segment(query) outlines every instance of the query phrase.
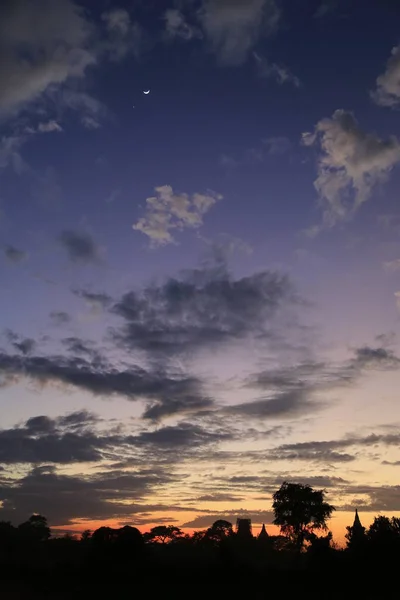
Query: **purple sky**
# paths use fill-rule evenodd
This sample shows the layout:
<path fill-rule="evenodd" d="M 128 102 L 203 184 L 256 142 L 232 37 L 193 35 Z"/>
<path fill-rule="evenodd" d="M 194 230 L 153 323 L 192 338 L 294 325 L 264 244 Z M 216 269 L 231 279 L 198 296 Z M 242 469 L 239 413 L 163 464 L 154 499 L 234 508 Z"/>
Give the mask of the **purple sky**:
<path fill-rule="evenodd" d="M 285 478 L 326 488 L 338 510 L 331 526 L 338 537 L 356 505 L 367 522 L 380 511 L 391 516 L 400 512 L 399 460 L 400 418 L 397 395 L 400 371 L 400 214 L 398 208 L 400 145 L 398 110 L 400 106 L 400 8 L 395 2 L 328 0 L 178 0 L 145 2 L 13 0 L 0 7 L 0 232 L 0 519 L 19 522 L 35 512 L 46 514 L 51 525 L 77 529 L 100 523 L 130 523 L 144 528 L 163 519 L 190 527 L 204 527 L 220 516 L 250 515 L 256 525 L 271 521 L 271 494 Z"/>

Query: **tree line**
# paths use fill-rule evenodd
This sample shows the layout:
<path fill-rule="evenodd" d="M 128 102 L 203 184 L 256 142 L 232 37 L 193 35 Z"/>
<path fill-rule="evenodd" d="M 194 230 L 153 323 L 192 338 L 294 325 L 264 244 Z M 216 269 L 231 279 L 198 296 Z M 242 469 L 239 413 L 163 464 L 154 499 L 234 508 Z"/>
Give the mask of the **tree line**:
<path fill-rule="evenodd" d="M 357 513 L 353 524 L 347 527 L 346 548 L 337 548 L 327 524 L 336 508 L 327 502 L 325 490 L 316 490 L 307 485 L 284 482 L 273 495 L 274 524 L 280 528 L 279 535 L 268 535 L 265 530 L 257 537 L 252 535 L 250 524 L 245 522 L 235 532 L 233 524 L 225 520 L 217 520 L 208 528 L 188 535 L 175 525 L 158 525 L 143 534 L 136 528 L 128 525 L 120 528 L 101 527 L 92 532 L 86 529 L 78 538 L 72 535 L 53 536 L 44 516 L 36 514 L 17 526 L 5 521 L 0 521 L 0 572 L 4 581 L 28 581 L 31 586 L 36 580 L 39 585 L 67 577 L 80 585 L 99 583 L 99 575 L 116 578 L 121 585 L 125 576 L 135 573 L 136 577 L 157 575 L 160 579 L 173 576 L 182 582 L 186 577 L 201 577 L 202 583 L 209 578 L 221 578 L 223 573 L 232 573 L 244 584 L 258 581 L 254 576 L 270 574 L 273 580 L 284 572 L 310 574 L 315 578 L 327 577 L 335 571 L 339 579 L 349 577 L 355 566 L 361 569 L 386 569 L 397 564 L 400 557 L 400 518 L 377 516 L 367 530 L 363 527 Z"/>

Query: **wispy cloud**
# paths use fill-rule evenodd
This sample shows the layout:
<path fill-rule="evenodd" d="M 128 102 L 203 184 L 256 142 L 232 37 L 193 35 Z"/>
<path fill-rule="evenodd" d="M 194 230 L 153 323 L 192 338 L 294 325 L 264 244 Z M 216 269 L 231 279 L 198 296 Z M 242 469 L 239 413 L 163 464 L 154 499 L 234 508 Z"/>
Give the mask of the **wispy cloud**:
<path fill-rule="evenodd" d="M 374 101 L 379 105 L 387 107 L 394 108 L 400 104 L 400 45 L 392 49 L 391 55 L 387 63 L 385 72 L 377 78 L 376 85 L 376 89 L 371 94 Z"/>
<path fill-rule="evenodd" d="M 12 245 L 6 245 L 3 250 L 4 255 L 8 262 L 16 264 L 22 262 L 27 259 L 28 255 L 26 251 L 19 249 Z"/>
<path fill-rule="evenodd" d="M 90 19 L 89 13 L 74 0 L 38 0 L 34 2 L 17 1 L 3 3 L 0 9 L 0 35 L 3 51 L 0 69 L 0 113 L 4 119 L 41 103 L 41 108 L 48 109 L 48 101 L 54 101 L 58 109 L 72 108 L 81 113 L 83 124 L 90 127 L 90 123 L 99 122 L 93 111 L 96 104 L 98 114 L 101 103 L 86 92 L 76 90 L 76 82 L 80 81 L 81 89 L 89 70 L 105 60 L 120 60 L 130 53 L 138 55 L 142 48 L 144 34 L 138 23 L 132 21 L 130 14 L 123 8 L 115 8 L 103 13 L 100 22 Z M 23 56 L 20 51 L 22 46 L 24 50 Z"/>
<path fill-rule="evenodd" d="M 301 83 L 300 79 L 291 72 L 288 67 L 270 61 L 256 52 L 253 52 L 253 58 L 254 58 L 259 76 L 266 79 L 270 78 L 275 80 L 280 85 L 288 83 L 300 88 Z"/>
<path fill-rule="evenodd" d="M 61 0 L 55 4 L 48 0 L 40 0 L 36 3 L 27 3 L 21 0 L 15 2 L 3 4 L 0 21 L 0 35 L 3 44 L 4 52 L 0 70 L 1 89 L 0 96 L 0 111 L 5 112 L 16 111 L 28 103 L 35 100 L 52 85 L 60 85 L 70 78 L 83 78 L 88 67 L 96 62 L 96 57 L 89 45 L 94 31 L 91 25 L 87 20 L 81 8 L 71 0 Z M 19 50 L 22 44 L 26 50 L 26 59 L 21 57 Z"/>
<path fill-rule="evenodd" d="M 38 127 L 38 131 L 42 133 L 56 132 L 60 132 L 63 131 L 61 126 L 54 120 L 49 120 L 51 121 L 39 123 Z"/>
<path fill-rule="evenodd" d="M 250 52 L 261 37 L 267 36 L 275 30 L 280 18 L 280 12 L 275 0 L 204 0 L 198 14 L 205 36 L 211 51 L 215 53 L 220 64 L 225 65 L 236 65 L 244 63 Z"/>
<path fill-rule="evenodd" d="M 55 325 L 63 325 L 68 323 L 71 321 L 71 317 L 67 312 L 63 311 L 53 311 L 49 314 L 51 319 Z"/>
<path fill-rule="evenodd" d="M 170 8 L 164 13 L 166 37 L 170 39 L 177 38 L 187 41 L 203 37 L 202 33 L 198 27 L 189 23 L 186 19 L 184 14 L 179 10 L 175 8 Z"/>

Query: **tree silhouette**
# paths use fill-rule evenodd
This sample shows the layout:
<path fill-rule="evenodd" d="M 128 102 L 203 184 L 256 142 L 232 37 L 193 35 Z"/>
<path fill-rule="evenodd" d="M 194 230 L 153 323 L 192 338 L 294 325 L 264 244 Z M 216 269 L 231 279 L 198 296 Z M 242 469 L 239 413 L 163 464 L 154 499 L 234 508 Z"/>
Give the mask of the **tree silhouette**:
<path fill-rule="evenodd" d="M 42 542 L 46 541 L 50 538 L 51 532 L 49 526 L 48 528 L 47 520 L 44 516 L 37 514 L 33 514 L 29 519 L 18 526 L 18 530 L 21 535 L 28 541 L 35 542 Z"/>
<path fill-rule="evenodd" d="M 299 551 L 303 548 L 304 543 L 315 530 L 327 530 L 326 522 L 330 517 L 335 508 L 331 505 L 325 502 L 325 494 L 324 490 L 313 490 L 312 486 L 300 484 L 284 482 L 279 490 L 273 494 L 273 508 L 275 516 L 273 523 L 280 526 L 281 532 L 285 534 L 294 544 Z"/>
<path fill-rule="evenodd" d="M 216 520 L 210 528 L 207 529 L 206 533 L 206 537 L 208 540 L 218 544 L 229 537 L 233 536 L 233 527 L 231 523 L 225 520 Z"/>
<path fill-rule="evenodd" d="M 400 548 L 400 519 L 395 517 L 389 518 L 385 516 L 377 516 L 370 526 L 367 533 L 367 538 L 370 544 L 379 551 L 390 552 L 396 549 Z"/>
<path fill-rule="evenodd" d="M 88 543 L 92 536 L 92 531 L 89 529 L 83 531 L 80 538 L 83 543 Z"/>
<path fill-rule="evenodd" d="M 165 545 L 168 542 L 174 541 L 178 539 L 184 535 L 180 528 L 170 525 L 162 525 L 153 527 L 147 535 L 147 539 L 151 541 L 160 542 Z"/>

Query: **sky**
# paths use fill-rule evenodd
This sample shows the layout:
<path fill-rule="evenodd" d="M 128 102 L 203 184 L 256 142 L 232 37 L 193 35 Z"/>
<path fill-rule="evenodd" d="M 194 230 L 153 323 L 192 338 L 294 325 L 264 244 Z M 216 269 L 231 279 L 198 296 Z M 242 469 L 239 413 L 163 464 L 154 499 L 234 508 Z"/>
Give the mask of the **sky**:
<path fill-rule="evenodd" d="M 400 516 L 400 408 L 398 398 L 400 379 L 400 218 L 398 193 L 400 181 L 400 5 L 394 0 L 120 0 L 11 0 L 0 7 L 0 519 L 20 523 L 34 513 L 44 513 L 53 529 L 74 531 L 129 524 L 146 531 L 155 524 L 174 524 L 188 531 L 207 527 L 219 518 L 250 517 L 256 532 L 263 522 L 274 533 L 271 497 L 284 480 L 304 483 L 325 491 L 336 510 L 329 526 L 340 543 L 357 507 L 364 526 L 378 514 Z"/>

